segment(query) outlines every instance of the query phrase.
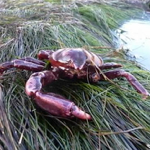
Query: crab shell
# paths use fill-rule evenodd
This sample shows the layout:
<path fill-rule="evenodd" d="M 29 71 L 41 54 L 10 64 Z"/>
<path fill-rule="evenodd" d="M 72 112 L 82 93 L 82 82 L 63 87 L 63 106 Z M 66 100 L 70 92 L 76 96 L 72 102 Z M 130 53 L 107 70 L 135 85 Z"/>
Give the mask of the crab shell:
<path fill-rule="evenodd" d="M 69 69 L 82 70 L 89 65 L 100 67 L 102 64 L 103 66 L 103 60 L 99 57 L 93 53 L 88 51 L 84 49 L 79 48 L 73 49 L 67 48 L 65 49 L 60 49 L 53 53 L 52 54 L 49 59 L 52 66 L 57 67 L 63 69 Z"/>

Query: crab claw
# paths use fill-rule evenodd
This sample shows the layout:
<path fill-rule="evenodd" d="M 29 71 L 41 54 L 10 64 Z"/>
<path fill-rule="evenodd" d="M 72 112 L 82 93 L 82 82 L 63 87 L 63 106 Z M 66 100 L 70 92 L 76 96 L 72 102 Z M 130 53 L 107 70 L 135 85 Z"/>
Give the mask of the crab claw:
<path fill-rule="evenodd" d="M 87 120 L 91 120 L 92 119 L 91 116 L 83 111 L 78 107 L 74 105 L 73 107 L 72 105 L 72 109 L 71 114 L 75 117 L 79 118 L 80 119 Z"/>
<path fill-rule="evenodd" d="M 62 96 L 54 93 L 43 93 L 42 91 L 42 87 L 48 83 L 50 83 L 55 80 L 57 79 L 57 75 L 50 71 L 45 71 L 41 72 L 37 72 L 31 75 L 31 76 L 27 82 L 26 85 L 26 94 L 34 98 L 35 101 L 39 107 L 40 107 L 51 114 L 62 117 L 66 118 L 70 117 L 74 117 L 85 120 L 90 120 L 91 118 L 91 116 L 83 111 L 77 106 L 72 102 L 70 100 L 66 99 Z"/>
<path fill-rule="evenodd" d="M 66 99 L 63 97 L 57 94 L 51 93 L 36 92 L 35 97 L 36 98 L 34 98 L 36 102 L 41 108 L 45 110 L 51 114 L 62 117 L 66 118 L 71 117 L 71 118 L 74 117 L 84 120 L 91 120 L 91 116 L 83 111 L 77 106 L 72 102 L 70 100 Z"/>

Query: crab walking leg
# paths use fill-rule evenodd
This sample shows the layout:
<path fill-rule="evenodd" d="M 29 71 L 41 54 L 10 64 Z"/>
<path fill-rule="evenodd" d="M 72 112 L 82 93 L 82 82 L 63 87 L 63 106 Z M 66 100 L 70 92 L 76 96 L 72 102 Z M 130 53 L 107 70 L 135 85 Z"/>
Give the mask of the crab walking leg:
<path fill-rule="evenodd" d="M 137 92 L 141 93 L 144 97 L 145 98 L 150 95 L 149 93 L 139 82 L 133 75 L 125 71 L 120 69 L 116 69 L 116 70 L 109 71 L 104 73 L 106 76 L 107 77 L 110 79 L 112 79 L 120 77 L 125 77 L 130 83 L 137 91 Z M 104 76 L 102 75 L 99 77 L 103 80 L 104 80 Z"/>
<path fill-rule="evenodd" d="M 76 117 L 80 119 L 87 120 L 85 119 L 90 120 L 91 118 L 91 116 L 83 111 L 71 101 L 57 94 L 51 93 L 45 93 L 41 92 L 43 86 L 49 83 L 50 83 L 58 78 L 53 72 L 49 71 L 42 71 L 44 72 L 39 72 L 32 74 L 26 84 L 26 94 L 34 98 L 36 102 L 41 108 L 54 115 L 60 116 L 63 117 Z"/>
<path fill-rule="evenodd" d="M 32 59 L 30 58 L 26 58 L 22 59 L 16 59 L 12 61 L 7 62 L 0 64 L 0 73 L 2 73 L 6 70 L 13 68 L 23 69 L 27 70 L 36 71 L 40 71 L 44 69 L 44 67 L 45 63 L 44 63 L 39 60 Z M 28 60 L 30 59 L 30 61 Z"/>
<path fill-rule="evenodd" d="M 98 68 L 102 69 L 106 69 L 117 68 L 122 67 L 122 65 L 117 63 L 111 62 L 109 63 L 105 63 L 101 66 Z"/>
<path fill-rule="evenodd" d="M 18 60 L 23 60 L 29 62 L 31 62 L 38 65 L 45 65 L 45 63 L 43 61 L 36 59 L 32 57 L 25 57 Z"/>

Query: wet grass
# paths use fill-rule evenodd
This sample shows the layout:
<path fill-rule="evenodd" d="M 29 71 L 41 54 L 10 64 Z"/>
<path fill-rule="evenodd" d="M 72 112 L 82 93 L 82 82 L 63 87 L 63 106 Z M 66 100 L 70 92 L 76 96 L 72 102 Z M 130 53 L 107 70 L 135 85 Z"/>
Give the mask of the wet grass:
<path fill-rule="evenodd" d="M 29 98 L 24 91 L 24 86 L 26 81 L 32 72 L 22 71 L 18 69 L 11 69 L 6 72 L 0 78 L 1 91 L 0 102 L 0 148 L 8 150 L 15 149 L 19 149 L 24 150 L 28 149 L 33 150 L 37 149 L 48 150 L 91 150 L 100 149 L 107 150 L 115 149 L 142 150 L 147 149 L 147 144 L 150 144 L 150 98 L 144 101 L 139 93 L 137 93 L 126 80 L 121 78 L 113 81 L 113 83 L 106 81 L 99 82 L 96 84 L 85 83 L 81 81 L 76 82 L 59 79 L 61 80 L 53 83 L 45 88 L 45 91 L 51 91 L 60 94 L 73 101 L 92 116 L 92 121 L 82 121 L 78 119 L 64 119 L 50 115 L 43 111 L 35 104 L 33 99 Z M 136 63 L 125 59 L 125 53 L 121 50 L 114 50 L 115 45 L 114 42 L 115 37 L 110 29 L 114 29 L 126 18 L 136 16 L 139 10 L 135 9 L 130 11 L 125 9 L 122 4 L 117 6 L 113 3 L 106 4 L 98 2 L 85 3 L 77 2 L 67 2 L 59 1 L 56 3 L 49 1 L 32 3 L 34 2 L 20 1 L 15 2 L 8 1 L 2 3 L 0 18 L 0 62 L 8 61 L 16 58 L 20 58 L 26 56 L 31 56 L 35 57 L 39 50 L 44 49 L 51 49 L 55 50 L 66 47 L 83 47 L 102 56 L 106 62 L 113 61 L 123 64 L 125 70 L 130 72 L 137 77 L 139 81 L 143 84 L 148 91 L 150 91 L 150 73 L 136 66 Z"/>

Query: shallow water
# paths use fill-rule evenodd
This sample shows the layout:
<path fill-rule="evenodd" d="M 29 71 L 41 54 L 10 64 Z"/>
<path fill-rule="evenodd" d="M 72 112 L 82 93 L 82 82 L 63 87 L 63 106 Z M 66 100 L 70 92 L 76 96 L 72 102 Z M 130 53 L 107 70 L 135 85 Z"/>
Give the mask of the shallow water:
<path fill-rule="evenodd" d="M 123 24 L 117 31 L 118 32 L 121 39 L 121 43 L 125 49 L 129 49 L 130 50 L 129 53 L 134 56 L 141 66 L 142 66 L 148 70 L 150 71 L 150 19 L 146 20 L 140 19 L 142 20 L 131 20 Z"/>

